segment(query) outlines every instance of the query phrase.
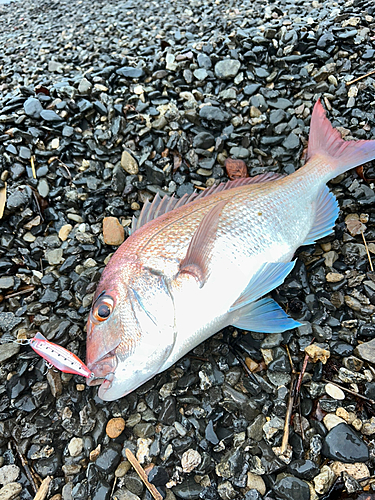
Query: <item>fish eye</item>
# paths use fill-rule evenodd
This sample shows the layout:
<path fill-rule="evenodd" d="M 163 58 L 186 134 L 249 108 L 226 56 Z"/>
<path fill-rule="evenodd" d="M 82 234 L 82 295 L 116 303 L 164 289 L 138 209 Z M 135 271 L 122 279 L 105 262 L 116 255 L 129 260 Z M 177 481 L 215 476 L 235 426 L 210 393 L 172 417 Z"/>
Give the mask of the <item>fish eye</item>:
<path fill-rule="evenodd" d="M 99 296 L 97 301 L 94 306 L 93 310 L 93 314 L 94 318 L 98 321 L 104 321 L 109 317 L 112 312 L 114 306 L 114 302 L 112 298 L 109 296 L 103 295 L 105 296 Z"/>

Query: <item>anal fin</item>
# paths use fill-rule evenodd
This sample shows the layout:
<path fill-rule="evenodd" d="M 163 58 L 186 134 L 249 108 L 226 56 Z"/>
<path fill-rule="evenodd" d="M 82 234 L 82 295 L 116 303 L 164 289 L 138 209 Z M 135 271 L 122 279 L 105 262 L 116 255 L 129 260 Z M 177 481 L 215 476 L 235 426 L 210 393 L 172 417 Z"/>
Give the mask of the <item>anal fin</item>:
<path fill-rule="evenodd" d="M 271 298 L 265 298 L 260 300 L 253 302 L 233 311 L 230 318 L 229 323 L 238 328 L 250 331 L 265 333 L 280 333 L 297 327 L 302 324 L 296 321 L 287 315 L 283 309 Z"/>
<path fill-rule="evenodd" d="M 303 245 L 307 245 L 315 243 L 319 239 L 324 237 L 330 234 L 334 228 L 335 222 L 339 214 L 339 206 L 336 197 L 329 191 L 328 187 L 325 186 L 316 202 L 316 217 L 313 225 L 303 244 Z"/>

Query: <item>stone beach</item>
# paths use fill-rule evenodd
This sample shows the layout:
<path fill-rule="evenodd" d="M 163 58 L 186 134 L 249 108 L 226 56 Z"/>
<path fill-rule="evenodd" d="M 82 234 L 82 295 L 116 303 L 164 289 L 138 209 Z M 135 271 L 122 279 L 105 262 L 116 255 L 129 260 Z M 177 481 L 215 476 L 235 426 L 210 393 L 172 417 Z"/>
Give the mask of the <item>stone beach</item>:
<path fill-rule="evenodd" d="M 156 193 L 179 197 L 235 178 L 272 172 L 290 175 L 303 163 L 313 105 L 320 97 L 330 120 L 346 139 L 375 139 L 375 4 L 369 0 L 204 1 L 146 2 L 141 5 L 133 0 L 36 2 L 0 3 L 0 428 L 0 500 L 32 500 L 44 479 L 49 500 L 149 500 L 153 498 L 126 457 L 126 448 L 133 453 L 162 497 L 168 500 L 279 500 L 344 498 L 367 499 L 374 494 L 375 425 L 375 274 L 369 265 L 375 254 L 375 162 L 339 176 L 329 184 L 341 207 L 333 234 L 315 244 L 298 249 L 295 269 L 271 296 L 303 326 L 282 334 L 259 334 L 227 328 L 203 343 L 169 369 L 124 398 L 110 403 L 98 399 L 96 388 L 87 388 L 82 377 L 51 370 L 29 347 L 13 343 L 16 338 L 31 338 L 37 331 L 85 360 L 85 324 L 100 273 L 117 247 L 128 236 L 131 220 Z"/>

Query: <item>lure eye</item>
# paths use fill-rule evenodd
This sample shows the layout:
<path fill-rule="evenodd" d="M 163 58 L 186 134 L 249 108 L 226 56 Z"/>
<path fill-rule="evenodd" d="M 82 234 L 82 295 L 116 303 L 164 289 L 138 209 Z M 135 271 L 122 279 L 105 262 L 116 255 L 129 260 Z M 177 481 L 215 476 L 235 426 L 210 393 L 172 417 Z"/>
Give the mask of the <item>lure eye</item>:
<path fill-rule="evenodd" d="M 105 296 L 98 297 L 98 299 L 93 309 L 93 314 L 94 318 L 98 321 L 104 321 L 109 317 L 112 312 L 114 306 L 114 302 L 112 298 L 109 296 L 103 295 Z"/>

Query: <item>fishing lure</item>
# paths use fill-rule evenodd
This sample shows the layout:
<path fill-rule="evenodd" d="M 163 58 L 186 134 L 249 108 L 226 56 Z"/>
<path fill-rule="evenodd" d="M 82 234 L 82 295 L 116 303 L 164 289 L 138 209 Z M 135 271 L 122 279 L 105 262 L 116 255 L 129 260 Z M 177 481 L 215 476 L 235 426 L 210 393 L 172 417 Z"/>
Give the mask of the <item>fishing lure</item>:
<path fill-rule="evenodd" d="M 33 338 L 28 340 L 27 342 L 33 350 L 47 361 L 48 363 L 64 373 L 78 374 L 86 378 L 93 378 L 94 374 L 89 369 L 77 356 L 65 348 L 58 345 L 47 340 L 39 331 Z"/>

